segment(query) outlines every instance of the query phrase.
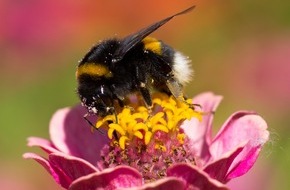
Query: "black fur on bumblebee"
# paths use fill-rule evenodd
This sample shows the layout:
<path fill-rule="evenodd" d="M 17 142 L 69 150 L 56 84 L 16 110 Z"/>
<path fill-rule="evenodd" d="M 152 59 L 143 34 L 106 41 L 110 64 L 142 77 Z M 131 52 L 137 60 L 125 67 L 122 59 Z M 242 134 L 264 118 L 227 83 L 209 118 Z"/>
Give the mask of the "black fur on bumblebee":
<path fill-rule="evenodd" d="M 180 15 L 187 13 L 192 10 L 195 6 L 189 8 L 180 12 L 155 23 L 141 30 L 122 39 L 111 39 L 105 40 L 94 46 L 90 50 L 79 63 L 76 73 L 78 83 L 77 92 L 83 105 L 87 108 L 89 114 L 97 115 L 102 117 L 111 114 L 116 114 L 115 105 L 123 107 L 125 98 L 132 93 L 139 93 L 143 99 L 146 107 L 149 108 L 152 106 L 151 89 L 163 92 L 173 96 L 178 99 L 184 100 L 183 91 L 183 85 L 190 81 L 192 73 L 190 65 L 190 60 L 181 53 L 175 50 L 161 41 L 148 36 L 149 35 L 174 17 Z"/>

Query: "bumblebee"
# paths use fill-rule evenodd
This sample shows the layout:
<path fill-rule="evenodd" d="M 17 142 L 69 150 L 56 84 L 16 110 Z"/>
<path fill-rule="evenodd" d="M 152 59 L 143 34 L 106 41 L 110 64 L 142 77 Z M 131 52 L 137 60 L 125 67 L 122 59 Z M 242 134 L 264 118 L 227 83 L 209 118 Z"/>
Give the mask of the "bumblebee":
<path fill-rule="evenodd" d="M 96 115 L 103 117 L 109 114 L 116 114 L 115 109 L 116 102 L 120 107 L 124 106 L 124 101 L 127 96 L 133 93 L 139 93 L 143 99 L 146 107 L 150 109 L 152 105 L 151 92 L 152 89 L 163 92 L 173 96 L 178 99 L 183 99 L 183 85 L 190 81 L 192 73 L 190 65 L 190 60 L 181 53 L 159 40 L 148 36 L 153 32 L 173 18 L 179 15 L 185 14 L 192 10 L 194 6 L 168 17 L 122 39 L 111 39 L 105 40 L 94 46 L 90 50 L 79 63 L 76 73 L 76 77 L 78 82 L 77 92 L 82 103 L 88 110 L 87 114 Z"/>

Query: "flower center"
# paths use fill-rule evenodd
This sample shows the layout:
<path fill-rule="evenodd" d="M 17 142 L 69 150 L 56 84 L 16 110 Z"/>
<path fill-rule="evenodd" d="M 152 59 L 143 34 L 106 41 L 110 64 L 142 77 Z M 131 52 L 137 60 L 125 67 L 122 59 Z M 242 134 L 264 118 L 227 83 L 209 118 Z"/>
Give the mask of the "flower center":
<path fill-rule="evenodd" d="M 202 117 L 202 113 L 194 109 L 190 99 L 184 101 L 180 101 L 171 96 L 169 97 L 163 94 L 155 94 L 153 98 L 153 106 L 151 110 L 132 102 L 129 107 L 125 107 L 117 116 L 113 115 L 109 115 L 98 121 L 95 128 L 106 127 L 108 136 L 111 141 L 110 145 L 103 148 L 102 153 L 103 160 L 101 164 L 104 168 L 111 167 L 118 165 L 128 165 L 137 169 L 142 173 L 145 181 L 150 181 L 158 179 L 164 176 L 167 168 L 173 163 L 180 162 L 189 162 L 194 164 L 194 156 L 188 149 L 186 144 L 187 138 L 180 126 L 184 120 L 188 120 L 194 117 L 201 121 Z"/>

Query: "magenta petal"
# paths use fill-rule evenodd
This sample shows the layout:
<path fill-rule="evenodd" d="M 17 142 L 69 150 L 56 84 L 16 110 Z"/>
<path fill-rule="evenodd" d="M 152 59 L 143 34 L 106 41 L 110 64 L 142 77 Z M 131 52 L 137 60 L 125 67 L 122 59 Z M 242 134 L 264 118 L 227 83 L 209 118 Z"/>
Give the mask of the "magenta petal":
<path fill-rule="evenodd" d="M 243 150 L 237 157 L 233 162 L 230 168 L 230 173 L 229 179 L 235 177 L 242 175 L 248 171 L 252 167 L 254 163 L 257 158 L 263 144 L 267 141 L 269 137 L 269 133 L 267 130 L 267 125 L 265 121 L 258 115 L 254 113 L 250 112 L 237 112 L 231 116 L 219 132 L 213 141 L 212 145 L 210 147 L 210 151 L 212 155 L 212 160 L 217 160 L 230 151 L 234 150 L 242 144 L 246 144 Z"/>
<path fill-rule="evenodd" d="M 227 188 L 225 185 L 216 180 L 212 178 L 206 173 L 195 166 L 194 165 L 184 164 L 176 164 L 168 169 L 167 172 L 167 176 L 172 176 L 180 178 L 186 183 L 186 189 L 207 190 L 226 190 Z"/>
<path fill-rule="evenodd" d="M 244 147 L 240 147 L 236 149 L 236 150 L 229 154 L 224 156 L 224 158 L 222 158 L 212 163 L 207 166 L 203 170 L 207 173 L 213 178 L 223 183 L 225 183 L 228 181 L 227 176 L 229 169 L 232 164 L 233 160 L 240 154 Z"/>
<path fill-rule="evenodd" d="M 206 138 L 207 143 L 210 143 L 211 141 L 211 137 L 210 139 L 213 119 L 214 114 L 213 114 L 216 110 L 222 99 L 222 96 L 216 95 L 211 92 L 204 92 L 206 93 L 202 93 L 192 99 L 194 104 L 199 104 L 203 110 L 201 111 L 205 113 L 203 116 L 202 121 L 199 127 L 202 128 L 199 130 L 205 130 L 202 132 Z"/>
<path fill-rule="evenodd" d="M 146 184 L 141 187 L 129 188 L 121 188 L 118 190 L 172 190 L 184 190 L 185 188 L 185 183 L 181 180 L 175 177 L 168 177 L 161 179 L 151 183 Z"/>
<path fill-rule="evenodd" d="M 181 128 L 185 131 L 186 135 L 190 138 L 191 144 L 193 150 L 199 158 L 204 161 L 208 160 L 210 156 L 209 149 L 209 145 L 211 141 L 211 130 L 212 126 L 213 116 L 212 112 L 214 112 L 222 99 L 222 97 L 220 96 L 215 95 L 211 92 L 208 92 L 200 94 L 192 99 L 194 104 L 198 104 L 202 107 L 202 111 L 207 114 L 203 114 L 202 122 L 200 122 L 196 119 L 194 118 L 189 121 L 185 121 L 182 125 Z"/>
<path fill-rule="evenodd" d="M 33 153 L 25 153 L 23 156 L 24 158 L 29 159 L 33 159 L 39 163 L 49 172 L 56 182 L 62 186 L 63 187 L 67 189 L 71 182 L 69 178 L 61 171 L 52 166 L 50 162 L 42 157 L 37 155 Z"/>
<path fill-rule="evenodd" d="M 137 187 L 142 185 L 142 177 L 140 173 L 134 169 L 130 167 L 124 166 L 120 166 L 115 168 L 103 170 L 103 172 L 90 174 L 79 178 L 72 183 L 69 189 L 70 190 L 94 190 L 98 189 L 109 190 L 121 188 L 132 187 Z"/>
<path fill-rule="evenodd" d="M 93 134 L 89 125 L 83 118 L 86 111 L 81 105 L 71 108 L 65 108 L 57 111 L 53 116 L 50 123 L 50 133 L 51 139 L 54 145 L 60 150 L 64 153 L 68 154 L 85 159 L 86 160 L 95 165 L 99 159 L 100 161 L 100 150 L 104 144 L 108 144 L 108 140 L 107 136 L 97 131 Z M 94 124 L 95 119 L 89 118 Z"/>
<path fill-rule="evenodd" d="M 232 170 L 228 172 L 227 181 L 234 178 L 238 177 L 248 172 L 253 166 L 257 159 L 262 146 L 259 146 L 248 148 L 249 144 L 244 148 L 247 151 L 244 151 L 236 158 L 232 164 L 232 165 L 230 169 Z"/>
<path fill-rule="evenodd" d="M 53 167 L 56 168 L 57 168 L 67 175 L 70 180 L 70 182 L 71 182 L 80 177 L 93 173 L 98 171 L 95 167 L 88 162 L 82 159 L 76 157 L 70 156 L 63 154 L 50 154 L 49 156 L 49 160 Z"/>
<path fill-rule="evenodd" d="M 48 153 L 56 153 L 61 151 L 57 150 L 51 142 L 45 139 L 36 137 L 29 137 L 28 140 L 28 146 L 38 146 Z"/>

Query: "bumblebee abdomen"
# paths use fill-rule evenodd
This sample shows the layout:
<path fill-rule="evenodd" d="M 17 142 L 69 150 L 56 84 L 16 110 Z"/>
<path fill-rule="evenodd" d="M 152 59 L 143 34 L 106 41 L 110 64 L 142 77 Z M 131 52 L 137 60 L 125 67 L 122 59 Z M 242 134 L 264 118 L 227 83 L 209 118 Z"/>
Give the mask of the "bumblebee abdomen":
<path fill-rule="evenodd" d="M 179 83 L 183 85 L 187 83 L 191 80 L 193 73 L 190 62 L 191 62 L 189 59 L 180 52 L 175 50 L 166 44 L 159 40 L 155 38 L 149 37 L 147 37 L 142 40 L 142 42 L 144 45 L 144 50 L 147 51 L 154 53 L 157 59 L 152 58 L 148 61 L 158 62 L 163 61 L 170 67 L 164 67 L 165 64 L 159 64 L 160 68 L 159 72 L 165 72 L 172 73 L 174 77 Z M 159 56 L 159 61 L 158 59 Z"/>
<path fill-rule="evenodd" d="M 142 42 L 144 46 L 144 50 L 150 51 L 159 55 L 162 55 L 162 42 L 152 37 L 145 37 L 142 41 Z"/>

